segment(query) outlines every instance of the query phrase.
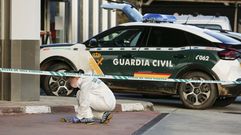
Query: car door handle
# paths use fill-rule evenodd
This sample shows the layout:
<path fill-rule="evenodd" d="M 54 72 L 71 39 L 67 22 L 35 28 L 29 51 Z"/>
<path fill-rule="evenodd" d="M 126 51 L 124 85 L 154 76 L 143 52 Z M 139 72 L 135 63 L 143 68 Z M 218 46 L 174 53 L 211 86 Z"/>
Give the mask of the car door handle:
<path fill-rule="evenodd" d="M 187 57 L 183 54 L 177 54 L 173 56 L 173 58 L 177 58 L 180 59 L 185 58 Z"/>

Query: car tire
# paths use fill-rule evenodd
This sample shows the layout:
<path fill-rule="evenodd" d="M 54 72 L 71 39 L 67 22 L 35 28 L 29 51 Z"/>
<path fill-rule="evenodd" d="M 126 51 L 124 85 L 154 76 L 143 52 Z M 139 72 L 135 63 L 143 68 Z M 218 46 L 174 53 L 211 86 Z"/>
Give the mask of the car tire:
<path fill-rule="evenodd" d="M 227 106 L 231 104 L 235 101 L 236 97 L 221 97 L 217 98 L 216 102 L 214 104 L 215 107 L 223 107 Z"/>
<path fill-rule="evenodd" d="M 182 101 L 185 107 L 192 109 L 205 109 L 211 107 L 215 102 L 217 98 L 217 88 L 216 84 L 206 83 L 192 83 L 188 82 L 186 83 L 180 83 L 178 89 L 181 101 Z M 202 80 L 212 80 L 214 79 L 205 73 L 201 72 L 188 72 L 182 76 L 183 79 Z"/>
<path fill-rule="evenodd" d="M 41 88 L 45 90 L 46 95 L 53 96 L 73 96 L 74 93 L 76 93 L 74 89 L 67 83 L 67 77 L 53 76 L 41 76 Z M 71 67 L 66 64 L 62 63 L 57 63 L 59 64 L 56 64 L 49 66 L 50 67 L 45 70 L 49 71 L 53 71 L 57 72 L 59 71 L 63 72 L 73 70 Z"/>

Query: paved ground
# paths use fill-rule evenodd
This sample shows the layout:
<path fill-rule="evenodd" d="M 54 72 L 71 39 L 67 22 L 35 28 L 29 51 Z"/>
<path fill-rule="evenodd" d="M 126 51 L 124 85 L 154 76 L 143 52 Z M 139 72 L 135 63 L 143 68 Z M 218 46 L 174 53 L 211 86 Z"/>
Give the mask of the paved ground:
<path fill-rule="evenodd" d="M 169 99 L 163 99 L 159 100 L 155 99 L 148 99 L 146 100 L 151 101 L 154 103 L 154 107 L 155 111 L 162 113 L 169 113 L 166 117 L 159 121 L 157 123 L 144 133 L 144 135 L 205 135 L 241 135 L 241 97 L 239 97 L 234 104 L 232 104 L 226 107 L 215 108 L 215 107 L 205 110 L 198 110 L 184 109 L 179 99 L 175 98 Z"/>
<path fill-rule="evenodd" d="M 115 112 L 112 120 L 108 125 L 98 124 L 93 125 L 77 124 L 58 122 L 61 117 L 72 115 L 70 114 L 63 113 L 49 114 L 15 115 L 0 116 L 0 124 L 1 122 L 0 131 L 0 135 L 78 135 L 76 134 L 86 135 L 130 135 L 132 134 L 147 123 L 152 119 L 160 114 L 156 112 L 152 112 L 148 111 L 149 112 Z"/>
<path fill-rule="evenodd" d="M 241 133 L 241 115 L 224 113 L 211 111 L 199 110 L 189 110 L 177 109 L 171 113 L 166 117 L 160 121 L 155 125 L 147 131 L 146 131 L 144 135 L 196 135 L 240 135 Z"/>
<path fill-rule="evenodd" d="M 185 109 L 182 104 L 179 98 L 158 97 L 156 98 L 144 98 L 138 95 L 135 96 L 129 97 L 127 99 L 137 100 L 141 99 L 144 101 L 152 102 L 154 105 L 154 110 L 161 113 L 168 113 L 167 116 L 160 120 L 154 121 L 155 124 L 152 124 L 152 126 L 144 132 L 144 135 L 204 135 L 202 134 L 209 135 L 241 135 L 241 97 L 238 97 L 234 103 L 226 107 L 213 107 L 209 109 L 203 110 L 197 110 Z"/>
<path fill-rule="evenodd" d="M 61 135 L 70 134 L 103 134 L 107 135 L 111 134 L 130 135 L 130 134 L 137 135 L 181 135 L 201 135 L 205 134 L 210 135 L 241 135 L 241 97 L 238 98 L 235 103 L 229 106 L 220 108 L 213 108 L 205 110 L 197 110 L 185 109 L 178 98 L 155 98 L 157 99 L 144 98 L 139 95 L 124 95 L 126 94 L 117 96 L 119 103 L 139 102 L 148 103 L 150 102 L 154 104 L 154 108 L 155 112 L 148 111 L 140 112 L 114 112 L 114 117 L 112 122 L 108 125 L 102 125 L 98 124 L 94 125 L 88 125 L 64 123 L 59 122 L 58 119 L 71 113 L 64 113 L 24 115 L 4 115 L 0 116 L 0 135 L 12 135 L 16 134 L 21 135 L 35 134 L 37 135 L 56 134 Z M 67 104 L 73 101 L 67 100 L 68 98 L 56 99 L 56 105 L 63 103 Z M 50 101 L 52 101 L 52 97 L 44 97 Z M 24 102 L 16 104 L 19 105 L 26 105 Z M 8 106 L 15 103 L 7 102 Z M 47 101 L 43 100 L 43 103 L 48 103 Z M 0 107 L 4 103 L 0 102 Z M 37 101 L 35 105 L 40 105 Z M 74 98 L 70 98 L 74 101 Z"/>
<path fill-rule="evenodd" d="M 75 97 L 61 97 L 41 96 L 40 101 L 22 102 L 18 102 L 0 101 L 0 135 L 39 135 L 67 135 L 75 134 L 102 135 L 112 134 L 119 135 L 128 135 L 132 134 L 136 132 L 141 133 L 138 129 L 142 127 L 154 118 L 161 114 L 157 112 L 152 112 L 153 108 L 153 104 L 149 102 L 140 100 L 121 99 L 117 99 L 117 106 L 113 113 L 114 113 L 114 117 L 110 124 L 106 125 L 102 125 L 98 123 L 94 125 L 76 124 L 58 122 L 60 118 L 72 115 L 74 115 L 77 103 Z"/>

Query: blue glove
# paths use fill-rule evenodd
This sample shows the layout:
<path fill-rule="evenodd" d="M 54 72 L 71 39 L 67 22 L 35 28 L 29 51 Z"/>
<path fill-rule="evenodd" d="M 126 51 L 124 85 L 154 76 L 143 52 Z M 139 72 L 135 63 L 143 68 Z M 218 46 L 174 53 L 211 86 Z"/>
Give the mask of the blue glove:
<path fill-rule="evenodd" d="M 73 116 L 70 118 L 70 122 L 75 123 L 80 123 L 80 119 L 75 116 Z"/>
<path fill-rule="evenodd" d="M 69 116 L 67 117 L 61 118 L 60 121 L 63 122 L 77 123 L 80 123 L 80 119 L 79 119 L 75 116 Z"/>
<path fill-rule="evenodd" d="M 75 116 L 68 116 L 70 117 L 61 118 L 60 121 L 63 122 L 78 123 L 86 123 L 84 124 L 94 123 L 95 122 L 94 119 L 90 118 L 84 118 L 80 119 Z"/>

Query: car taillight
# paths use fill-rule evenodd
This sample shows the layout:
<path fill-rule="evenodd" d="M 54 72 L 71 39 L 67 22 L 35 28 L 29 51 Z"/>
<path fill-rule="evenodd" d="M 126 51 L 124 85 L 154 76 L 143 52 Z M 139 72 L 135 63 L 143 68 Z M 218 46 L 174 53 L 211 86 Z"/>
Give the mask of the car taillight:
<path fill-rule="evenodd" d="M 218 57 L 219 55 L 220 59 L 227 60 L 234 60 L 240 57 L 240 53 L 236 51 L 232 50 L 224 50 L 219 52 L 218 53 Z"/>

